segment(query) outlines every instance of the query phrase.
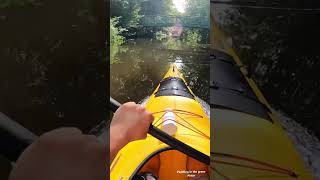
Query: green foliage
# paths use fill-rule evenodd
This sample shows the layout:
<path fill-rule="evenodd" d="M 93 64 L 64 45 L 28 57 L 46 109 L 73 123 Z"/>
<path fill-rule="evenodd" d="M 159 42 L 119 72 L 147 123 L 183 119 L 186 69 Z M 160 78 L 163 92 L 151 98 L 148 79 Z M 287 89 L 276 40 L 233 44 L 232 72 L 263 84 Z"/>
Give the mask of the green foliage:
<path fill-rule="evenodd" d="M 176 50 L 180 50 L 185 48 L 189 49 L 188 48 L 195 50 L 198 48 L 199 48 L 203 45 L 201 44 L 202 36 L 199 30 L 184 30 L 184 31 L 180 38 L 176 38 L 172 37 L 171 32 L 171 28 L 164 28 L 160 31 L 157 31 L 156 34 L 156 39 L 160 41 L 162 41 L 166 48 Z"/>
<path fill-rule="evenodd" d="M 187 4 L 186 15 L 191 16 L 200 16 L 204 18 L 208 18 L 210 14 L 210 1 L 206 0 L 186 0 Z"/>
<path fill-rule="evenodd" d="M 116 17 L 122 17 L 121 21 L 119 23 L 120 26 L 128 28 L 138 28 L 142 17 L 144 16 L 142 15 L 141 14 L 141 3 L 144 1 L 142 0 L 112 0 L 111 3 L 111 14 L 110 12 L 111 18 Z"/>
<path fill-rule="evenodd" d="M 128 29 L 124 28 L 120 27 L 122 26 L 118 26 L 120 17 L 115 17 L 110 19 L 110 44 L 117 45 L 119 46 L 123 44 L 125 39 L 121 34 L 122 33 Z"/>
<path fill-rule="evenodd" d="M 186 33 L 186 35 L 184 39 L 183 40 L 187 47 L 188 46 L 190 48 L 198 48 L 200 46 L 200 42 L 202 38 L 201 35 L 198 30 L 187 30 Z"/>
<path fill-rule="evenodd" d="M 111 17 L 122 17 L 119 22 L 119 25 L 128 29 L 128 31 L 122 35 L 131 38 L 133 35 L 142 34 L 147 36 L 152 33 L 156 33 L 158 31 L 153 31 L 152 28 L 146 34 L 146 30 L 142 28 L 145 24 L 145 27 L 149 26 L 156 27 L 168 27 L 172 26 L 179 21 L 184 27 L 196 27 L 209 28 L 209 22 L 210 6 L 209 1 L 205 0 L 186 0 L 186 8 L 184 13 L 180 13 L 177 9 L 173 3 L 173 0 L 164 0 L 160 1 L 148 0 L 111 0 Z M 163 39 L 163 36 L 159 36 L 159 32 L 156 37 Z M 206 35 L 201 36 L 206 38 Z"/>
<path fill-rule="evenodd" d="M 167 32 L 165 31 L 157 31 L 156 34 L 156 39 L 160 41 L 167 38 L 168 36 Z"/>
<path fill-rule="evenodd" d="M 140 21 L 142 17 L 145 17 L 142 15 L 140 15 L 141 8 L 138 4 L 134 4 L 133 9 L 132 7 L 132 11 L 130 11 L 130 18 L 128 22 L 127 27 L 134 28 L 138 28 L 139 24 Z"/>
<path fill-rule="evenodd" d="M 188 24 L 192 25 L 199 24 L 207 24 L 209 29 L 210 19 L 210 2 L 207 0 L 186 0 L 187 4 L 186 12 L 184 15 L 188 17 L 185 23 Z"/>
<path fill-rule="evenodd" d="M 175 7 L 172 0 L 164 0 L 164 4 L 165 8 L 164 7 L 165 11 L 164 9 L 164 14 L 170 16 L 176 16 L 180 14 Z"/>
<path fill-rule="evenodd" d="M 181 50 L 182 48 L 181 40 L 173 38 L 172 36 L 168 36 L 167 41 L 164 43 L 167 49 L 177 50 Z"/>
<path fill-rule="evenodd" d="M 124 44 L 125 40 L 125 39 L 121 34 L 126 31 L 127 31 L 127 29 L 120 26 L 118 26 L 120 17 L 115 17 L 110 19 L 110 63 L 112 64 L 118 62 L 119 60 L 117 57 L 117 55 L 120 49 L 120 46 Z"/>

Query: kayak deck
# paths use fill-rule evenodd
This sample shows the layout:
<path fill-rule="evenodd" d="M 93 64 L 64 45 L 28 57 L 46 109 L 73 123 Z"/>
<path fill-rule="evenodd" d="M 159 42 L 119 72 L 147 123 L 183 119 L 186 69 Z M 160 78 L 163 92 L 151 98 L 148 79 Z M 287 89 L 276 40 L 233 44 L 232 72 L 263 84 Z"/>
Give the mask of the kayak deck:
<path fill-rule="evenodd" d="M 163 130 L 164 117 L 165 113 L 170 112 L 174 114 L 177 128 L 175 133 L 172 136 L 206 155 L 210 156 L 210 121 L 202 107 L 191 90 L 175 65 L 172 65 L 163 79 L 148 100 L 145 106 L 147 110 L 153 114 L 155 119 L 153 125 Z M 153 173 L 162 179 L 178 179 L 188 179 L 188 174 L 184 173 L 177 173 L 178 170 L 191 170 L 196 168 L 205 171 L 208 176 L 209 167 L 186 155 L 173 149 L 159 140 L 148 134 L 146 140 L 140 140 L 129 143 L 125 147 L 121 149 L 112 163 L 110 168 L 111 174 L 111 179 L 118 179 L 121 177 L 124 179 L 131 179 L 137 174 L 152 170 Z"/>
<path fill-rule="evenodd" d="M 312 176 L 292 143 L 283 130 L 275 113 L 251 77 L 248 76 L 248 72 L 231 46 L 227 43 L 228 37 L 224 32 L 219 30 L 212 14 L 211 17 L 211 30 L 212 58 L 211 62 L 210 75 L 212 83 L 210 89 L 210 97 L 212 128 L 211 135 L 212 139 L 211 148 L 212 152 L 211 156 L 214 168 L 211 174 L 211 179 L 273 179 L 287 179 L 312 180 Z"/>

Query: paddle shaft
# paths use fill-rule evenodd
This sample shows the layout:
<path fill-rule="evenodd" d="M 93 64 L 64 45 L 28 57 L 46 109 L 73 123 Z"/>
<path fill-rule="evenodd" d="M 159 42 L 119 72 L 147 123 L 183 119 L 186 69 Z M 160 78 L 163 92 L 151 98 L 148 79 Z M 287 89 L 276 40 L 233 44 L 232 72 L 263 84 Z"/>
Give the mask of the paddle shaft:
<path fill-rule="evenodd" d="M 0 113 L 0 155 L 2 155 L 12 162 L 15 162 L 23 151 L 39 137 L 33 133 L 32 132 L 16 122 L 1 112 Z M 116 111 L 116 109 L 121 105 L 116 101 L 109 103 L 114 105 L 110 107 L 112 111 Z"/>
<path fill-rule="evenodd" d="M 0 154 L 7 158 L 9 160 L 13 162 L 17 160 L 20 155 L 24 150 L 26 148 L 34 141 L 38 138 L 37 136 L 30 131 L 19 124 L 12 120 L 4 114 L 0 112 Z"/>
<path fill-rule="evenodd" d="M 30 131 L 14 121 L 2 113 L 0 111 L 0 153 L 11 161 L 16 161 L 20 155 L 24 150 L 26 148 L 39 137 Z M 195 159 L 208 165 L 210 164 L 210 157 L 197 150 L 174 138 L 165 133 L 159 129 L 151 125 L 149 129 L 148 133 L 159 140 L 173 148 L 194 158 Z M 110 96 L 110 105 L 111 111 L 115 112 L 121 104 L 112 98 Z"/>
<path fill-rule="evenodd" d="M 186 144 L 179 140 L 165 133 L 152 125 L 150 125 L 148 132 L 148 133 L 162 142 L 179 151 L 192 157 L 193 158 L 198 160 L 199 161 L 208 165 L 210 165 L 210 157 L 199 151 Z M 115 100 L 111 97 L 110 98 L 110 107 L 113 112 L 114 112 L 118 109 L 121 104 Z"/>

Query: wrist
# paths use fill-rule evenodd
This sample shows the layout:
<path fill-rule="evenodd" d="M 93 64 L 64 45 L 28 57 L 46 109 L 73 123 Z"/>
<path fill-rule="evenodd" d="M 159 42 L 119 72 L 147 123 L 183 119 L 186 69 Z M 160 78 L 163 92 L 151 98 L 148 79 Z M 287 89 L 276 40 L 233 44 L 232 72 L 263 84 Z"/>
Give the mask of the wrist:
<path fill-rule="evenodd" d="M 122 126 L 116 125 L 114 125 L 110 127 L 110 152 L 117 152 L 127 144 L 128 142 L 126 135 L 126 130 L 121 127 Z"/>

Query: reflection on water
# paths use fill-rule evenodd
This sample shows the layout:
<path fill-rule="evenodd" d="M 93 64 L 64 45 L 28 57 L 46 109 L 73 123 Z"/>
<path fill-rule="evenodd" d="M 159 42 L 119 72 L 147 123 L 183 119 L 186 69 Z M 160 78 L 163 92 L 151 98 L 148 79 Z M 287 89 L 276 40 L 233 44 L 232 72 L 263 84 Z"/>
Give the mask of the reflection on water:
<path fill-rule="evenodd" d="M 132 1 L 112 0 L 111 5 L 111 30 L 110 34 L 111 40 L 111 51 L 110 68 L 111 80 L 110 84 L 111 88 L 111 96 L 123 103 L 127 101 L 133 101 L 138 102 L 152 93 L 169 68 L 170 63 L 176 63 L 194 92 L 197 96 L 209 102 L 209 55 L 207 49 L 208 45 L 209 23 L 209 1 L 205 0 L 188 0 L 140 1 L 136 0 Z"/>
<path fill-rule="evenodd" d="M 119 54 L 120 63 L 115 63 L 110 66 L 111 82 L 110 80 L 111 94 L 113 97 L 121 102 L 132 101 L 138 102 L 147 96 L 151 94 L 167 71 L 171 63 L 175 63 L 181 71 L 195 94 L 208 102 L 209 94 L 208 96 L 209 90 L 209 67 L 208 54 L 206 51 L 194 52 L 170 50 L 159 48 L 160 46 L 159 42 L 153 41 L 148 41 L 144 39 L 139 39 L 123 47 L 127 49 L 125 52 Z"/>

